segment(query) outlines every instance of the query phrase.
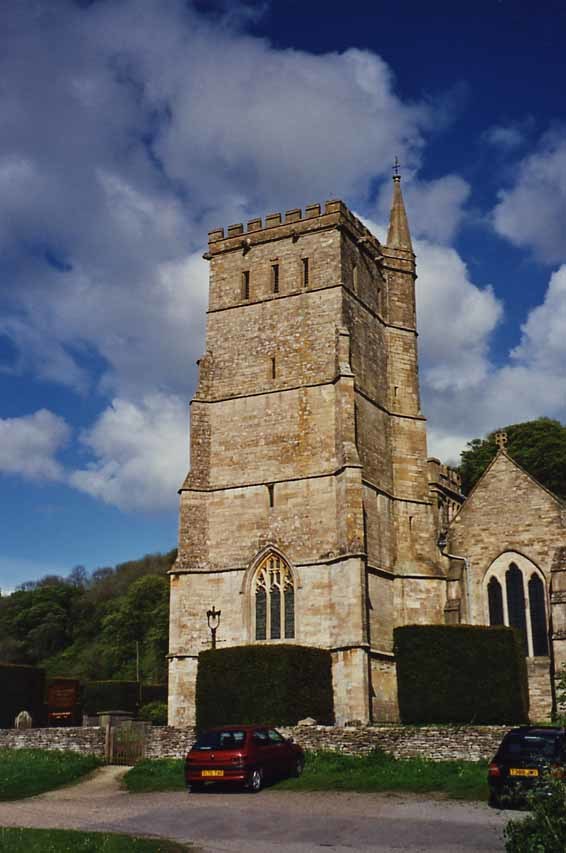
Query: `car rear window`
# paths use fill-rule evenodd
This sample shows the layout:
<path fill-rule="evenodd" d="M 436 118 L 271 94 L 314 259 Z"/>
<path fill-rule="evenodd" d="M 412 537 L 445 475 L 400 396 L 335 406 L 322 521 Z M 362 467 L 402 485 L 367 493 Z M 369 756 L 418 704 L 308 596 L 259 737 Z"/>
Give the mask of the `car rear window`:
<path fill-rule="evenodd" d="M 245 732 L 241 730 L 226 729 L 218 731 L 204 731 L 193 746 L 193 749 L 200 750 L 225 750 L 236 749 L 243 746 L 245 741 Z"/>
<path fill-rule="evenodd" d="M 505 739 L 501 747 L 501 754 L 506 757 L 526 757 L 528 756 L 546 758 L 553 758 L 558 751 L 559 739 L 554 735 L 528 734 L 526 735 L 513 735 Z"/>

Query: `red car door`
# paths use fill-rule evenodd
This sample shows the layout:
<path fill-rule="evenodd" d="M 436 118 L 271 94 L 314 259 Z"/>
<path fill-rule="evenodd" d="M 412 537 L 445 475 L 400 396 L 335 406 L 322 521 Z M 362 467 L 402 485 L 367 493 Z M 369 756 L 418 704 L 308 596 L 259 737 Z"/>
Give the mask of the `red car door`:
<path fill-rule="evenodd" d="M 274 774 L 278 776 L 285 776 L 289 775 L 291 769 L 290 762 L 290 752 L 287 743 L 281 734 L 274 729 L 268 729 L 268 736 L 272 757 L 274 769 Z"/>

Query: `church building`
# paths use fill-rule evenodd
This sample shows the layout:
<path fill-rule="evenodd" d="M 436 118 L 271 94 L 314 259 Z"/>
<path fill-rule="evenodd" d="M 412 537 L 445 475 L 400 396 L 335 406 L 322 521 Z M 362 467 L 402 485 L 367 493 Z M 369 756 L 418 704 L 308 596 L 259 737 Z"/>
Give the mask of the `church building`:
<path fill-rule="evenodd" d="M 551 670 L 566 662 L 566 517 L 561 502 L 515 464 L 503 448 L 465 503 L 456 472 L 427 456 L 425 418 L 420 407 L 415 300 L 416 266 L 400 183 L 396 174 L 387 243 L 383 246 L 340 200 L 317 204 L 214 230 L 209 235 L 210 283 L 205 352 L 200 360 L 198 386 L 191 404 L 191 468 L 180 490 L 179 556 L 171 571 L 169 723 L 178 726 L 193 724 L 198 654 L 210 645 L 207 610 L 222 611 L 216 637 L 218 648 L 256 643 L 296 643 L 331 650 L 336 723 L 397 720 L 398 716 L 393 630 L 397 625 L 454 622 L 516 625 L 524 632 L 534 719 L 551 713 Z"/>

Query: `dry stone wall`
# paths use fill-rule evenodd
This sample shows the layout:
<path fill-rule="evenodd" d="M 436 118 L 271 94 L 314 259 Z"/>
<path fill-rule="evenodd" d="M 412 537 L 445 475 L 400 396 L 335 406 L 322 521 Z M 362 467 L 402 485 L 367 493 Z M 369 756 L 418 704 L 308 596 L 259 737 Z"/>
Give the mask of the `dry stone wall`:
<path fill-rule="evenodd" d="M 105 729 L 101 727 L 67 727 L 63 728 L 38 728 L 25 730 L 11 729 L 0 729 L 0 749 L 24 749 L 67 750 L 84 754 L 93 754 L 103 758 L 105 754 Z"/>
<path fill-rule="evenodd" d="M 494 754 L 503 736 L 510 729 L 504 726 L 444 727 L 367 726 L 353 727 L 296 726 L 279 728 L 285 736 L 291 737 L 306 750 L 332 750 L 349 754 L 364 755 L 375 749 L 381 749 L 397 758 L 420 757 L 435 760 L 489 760 Z M 0 748 L 35 748 L 53 750 L 70 750 L 104 757 L 105 729 L 101 727 L 86 728 L 58 728 L 23 730 L 0 730 Z M 148 730 L 145 753 L 147 758 L 183 758 L 195 738 L 195 728 L 153 727 Z"/>

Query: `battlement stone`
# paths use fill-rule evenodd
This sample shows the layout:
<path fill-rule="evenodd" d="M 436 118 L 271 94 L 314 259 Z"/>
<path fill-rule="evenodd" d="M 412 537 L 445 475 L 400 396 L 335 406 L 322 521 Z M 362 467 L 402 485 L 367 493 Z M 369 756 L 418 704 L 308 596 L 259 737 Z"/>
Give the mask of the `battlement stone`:
<path fill-rule="evenodd" d="M 429 457 L 427 460 L 428 478 L 430 484 L 435 483 L 446 489 L 460 493 L 461 491 L 461 477 L 458 471 L 448 465 L 441 463 L 440 460 L 434 457 Z"/>
<path fill-rule="evenodd" d="M 288 237 L 298 238 L 303 234 L 329 227 L 342 227 L 350 231 L 358 246 L 367 250 L 374 256 L 382 256 L 381 245 L 378 240 L 349 209 L 340 199 L 326 200 L 323 206 L 318 203 L 308 204 L 303 212 L 301 208 L 291 208 L 284 213 L 276 212 L 266 215 L 264 220 L 259 217 L 250 219 L 245 226 L 241 223 L 232 224 L 225 229 L 221 227 L 211 230 L 208 235 L 210 255 L 214 255 L 225 251 L 232 251 L 245 245 L 247 250 L 256 243 L 262 243 L 270 240 Z"/>

